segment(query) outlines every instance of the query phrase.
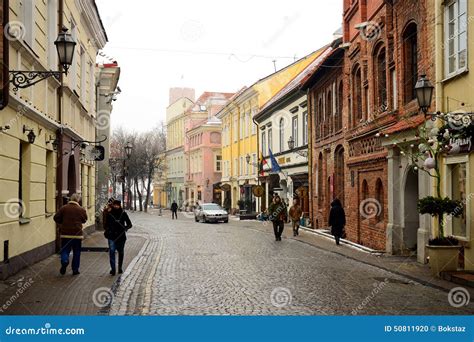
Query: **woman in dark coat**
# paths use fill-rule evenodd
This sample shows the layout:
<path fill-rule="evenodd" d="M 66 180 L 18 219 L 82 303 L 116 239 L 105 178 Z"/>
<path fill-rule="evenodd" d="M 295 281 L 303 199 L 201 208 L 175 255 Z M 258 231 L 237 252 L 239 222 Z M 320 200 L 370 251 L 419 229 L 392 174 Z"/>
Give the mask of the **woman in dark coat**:
<path fill-rule="evenodd" d="M 342 237 L 344 229 L 346 222 L 345 213 L 340 200 L 336 198 L 331 204 L 331 208 L 329 218 L 329 225 L 331 228 L 331 232 L 334 236 L 337 245 L 339 245 L 340 238 Z"/>
<path fill-rule="evenodd" d="M 107 216 L 104 236 L 108 239 L 109 247 L 109 253 L 111 269 L 110 274 L 114 276 L 116 272 L 115 253 L 117 250 L 119 255 L 118 266 L 118 272 L 123 274 L 123 268 L 124 250 L 126 239 L 126 231 L 132 227 L 132 224 L 126 212 L 122 209 L 120 200 L 114 200 L 110 211 Z"/>

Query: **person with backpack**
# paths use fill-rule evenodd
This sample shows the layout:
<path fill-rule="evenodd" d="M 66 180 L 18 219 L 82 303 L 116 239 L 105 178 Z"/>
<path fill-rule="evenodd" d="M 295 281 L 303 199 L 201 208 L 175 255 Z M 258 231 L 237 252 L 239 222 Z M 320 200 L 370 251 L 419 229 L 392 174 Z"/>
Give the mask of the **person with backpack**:
<path fill-rule="evenodd" d="M 288 217 L 287 208 L 285 204 L 281 199 L 279 195 L 274 196 L 272 204 L 268 207 L 269 216 L 269 220 L 272 221 L 276 241 L 281 241 L 281 237 L 284 229 L 284 225 Z"/>
<path fill-rule="evenodd" d="M 329 221 L 328 223 L 331 228 L 331 232 L 335 239 L 337 245 L 341 244 L 340 243 L 340 239 L 343 235 L 346 222 L 345 212 L 339 199 L 335 198 L 331 204 L 331 208 L 329 217 Z"/>
<path fill-rule="evenodd" d="M 109 256 L 111 269 L 110 273 L 113 277 L 116 273 L 116 261 L 115 256 L 117 250 L 118 253 L 118 272 L 119 274 L 123 273 L 124 250 L 126 241 L 126 233 L 132 226 L 132 224 L 127 213 L 122 208 L 120 200 L 114 200 L 112 203 L 112 208 L 107 215 L 106 224 L 104 235 L 108 240 L 109 248 Z"/>

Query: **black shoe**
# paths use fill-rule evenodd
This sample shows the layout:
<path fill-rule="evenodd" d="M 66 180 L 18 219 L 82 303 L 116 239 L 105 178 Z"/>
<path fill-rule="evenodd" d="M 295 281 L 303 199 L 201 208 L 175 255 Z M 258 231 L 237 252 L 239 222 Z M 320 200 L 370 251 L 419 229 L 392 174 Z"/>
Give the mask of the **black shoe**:
<path fill-rule="evenodd" d="M 279 238 L 277 237 L 275 237 L 275 241 L 279 241 Z"/>
<path fill-rule="evenodd" d="M 121 274 L 123 273 L 123 270 L 120 268 L 119 267 L 118 273 Z"/>
<path fill-rule="evenodd" d="M 293 232 L 293 236 L 296 237 L 297 236 L 297 232 L 295 232 L 297 231 Z"/>
<path fill-rule="evenodd" d="M 115 270 L 111 270 L 110 273 L 110 275 L 115 276 L 116 272 Z"/>
<path fill-rule="evenodd" d="M 62 265 L 59 272 L 60 272 L 61 275 L 64 275 L 66 273 L 67 265 Z"/>
<path fill-rule="evenodd" d="M 282 241 L 281 237 L 278 237 L 278 241 Z"/>
<path fill-rule="evenodd" d="M 75 272 L 74 270 L 72 274 L 74 275 L 72 276 L 78 275 L 81 273 L 77 270 Z"/>

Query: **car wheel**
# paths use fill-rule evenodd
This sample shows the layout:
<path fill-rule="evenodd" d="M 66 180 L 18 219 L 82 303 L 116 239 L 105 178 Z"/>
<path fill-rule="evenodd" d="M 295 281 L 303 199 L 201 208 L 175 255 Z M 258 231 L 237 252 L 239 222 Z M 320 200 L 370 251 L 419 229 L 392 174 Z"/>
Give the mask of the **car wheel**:
<path fill-rule="evenodd" d="M 204 223 L 207 223 L 207 220 L 205 215 L 202 216 L 202 221 L 200 222 Z"/>
<path fill-rule="evenodd" d="M 227 219 L 222 222 L 227 223 L 230 221 Z"/>

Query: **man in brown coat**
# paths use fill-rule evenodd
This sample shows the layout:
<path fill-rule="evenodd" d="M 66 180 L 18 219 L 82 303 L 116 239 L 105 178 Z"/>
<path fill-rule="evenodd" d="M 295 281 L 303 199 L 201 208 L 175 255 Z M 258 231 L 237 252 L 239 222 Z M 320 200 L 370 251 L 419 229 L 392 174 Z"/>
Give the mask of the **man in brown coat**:
<path fill-rule="evenodd" d="M 59 224 L 61 243 L 61 263 L 60 274 L 64 275 L 69 263 L 69 256 L 72 248 L 73 254 L 72 265 L 73 275 L 77 275 L 81 273 L 79 272 L 80 260 L 80 255 L 82 246 L 83 232 L 83 224 L 87 222 L 88 219 L 86 211 L 80 204 L 81 198 L 79 194 L 73 194 L 70 199 L 70 201 L 57 212 L 54 217 L 54 221 Z"/>
<path fill-rule="evenodd" d="M 296 200 L 295 198 L 293 206 L 290 208 L 289 213 L 292 222 L 293 232 L 294 236 L 300 235 L 299 234 L 300 219 L 302 214 L 302 209 L 297 198 Z"/>

